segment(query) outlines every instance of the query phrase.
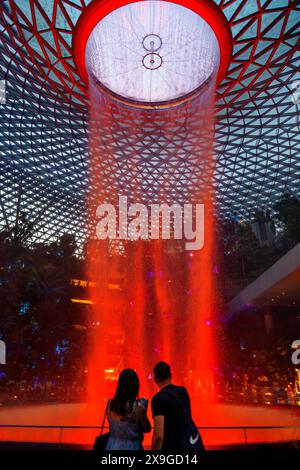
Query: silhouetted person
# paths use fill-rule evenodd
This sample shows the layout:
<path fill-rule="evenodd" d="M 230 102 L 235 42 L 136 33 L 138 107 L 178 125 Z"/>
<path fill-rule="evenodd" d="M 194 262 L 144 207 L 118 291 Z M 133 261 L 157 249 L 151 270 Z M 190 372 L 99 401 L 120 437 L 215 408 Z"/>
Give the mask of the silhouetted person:
<path fill-rule="evenodd" d="M 172 384 L 172 375 L 170 366 L 164 362 L 158 362 L 154 368 L 154 379 L 160 390 L 152 399 L 151 405 L 154 422 L 154 431 L 152 441 L 152 450 L 162 450 L 166 452 L 177 451 L 192 451 L 197 452 L 204 449 L 200 435 L 195 425 L 192 421 L 190 399 L 186 388 L 182 386 L 177 386 Z"/>
<path fill-rule="evenodd" d="M 138 398 L 139 390 L 140 386 L 139 379 L 135 371 L 131 369 L 124 369 L 120 374 L 114 398 L 108 402 L 107 416 L 109 423 L 109 437 L 106 450 L 142 450 L 143 433 L 147 433 L 151 431 L 151 425 L 147 416 L 147 400 Z"/>

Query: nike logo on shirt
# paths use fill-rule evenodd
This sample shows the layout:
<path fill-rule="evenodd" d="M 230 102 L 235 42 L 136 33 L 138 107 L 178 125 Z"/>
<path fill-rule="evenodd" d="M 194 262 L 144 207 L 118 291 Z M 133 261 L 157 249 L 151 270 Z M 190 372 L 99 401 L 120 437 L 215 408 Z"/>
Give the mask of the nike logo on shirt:
<path fill-rule="evenodd" d="M 190 444 L 193 445 L 196 443 L 199 438 L 199 434 L 197 434 L 197 435 L 194 439 L 191 435 L 190 440 Z"/>

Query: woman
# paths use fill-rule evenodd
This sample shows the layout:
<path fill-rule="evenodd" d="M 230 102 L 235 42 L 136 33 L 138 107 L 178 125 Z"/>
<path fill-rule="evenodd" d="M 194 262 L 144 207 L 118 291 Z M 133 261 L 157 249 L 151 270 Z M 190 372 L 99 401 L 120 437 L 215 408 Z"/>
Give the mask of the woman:
<path fill-rule="evenodd" d="M 109 438 L 107 443 L 106 450 L 143 450 L 142 444 L 143 438 L 143 433 L 147 433 L 151 431 L 151 426 L 147 414 L 147 401 L 144 399 L 139 399 L 138 396 L 140 386 L 138 377 L 135 371 L 131 369 L 125 369 L 120 374 L 115 395 L 113 399 L 108 402 L 107 415 L 109 423 Z"/>

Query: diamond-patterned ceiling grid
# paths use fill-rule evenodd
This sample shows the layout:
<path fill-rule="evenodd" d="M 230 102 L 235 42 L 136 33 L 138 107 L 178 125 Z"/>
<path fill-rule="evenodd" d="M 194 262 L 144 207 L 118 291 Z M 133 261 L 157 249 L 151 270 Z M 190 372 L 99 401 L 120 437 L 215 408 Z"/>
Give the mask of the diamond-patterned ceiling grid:
<path fill-rule="evenodd" d="M 87 234 L 85 199 L 89 189 L 87 157 L 87 91 L 77 72 L 72 55 L 72 40 L 74 28 L 80 15 L 92 0 L 3 0 L 0 7 L 0 78 L 7 82 L 6 104 L 0 104 L 1 127 L 0 194 L 0 222 L 2 226 L 14 223 L 18 204 L 37 222 L 36 239 L 49 239 L 65 232 L 74 232 L 82 239 Z M 299 29 L 300 7 L 296 0 L 218 0 L 218 4 L 229 22 L 234 40 L 233 57 L 228 71 L 218 88 L 216 145 L 217 163 L 215 174 L 218 209 L 225 214 L 250 215 L 255 207 L 269 207 L 286 189 L 298 194 L 300 181 L 299 140 L 299 105 L 292 103 L 293 86 L 299 78 Z M 173 181 L 172 198 L 187 196 L 179 178 L 185 165 L 185 176 L 189 170 L 191 181 L 195 182 L 202 169 L 197 167 L 200 162 L 190 160 L 188 170 L 182 156 L 182 138 L 186 136 L 185 148 L 194 147 L 192 135 L 182 125 L 175 139 L 155 139 L 151 136 L 136 142 L 137 164 L 148 179 L 144 184 L 145 188 L 155 188 L 155 181 L 161 176 L 161 169 L 169 169 Z M 119 188 L 135 180 L 136 175 L 126 175 L 126 155 L 130 155 L 125 134 L 120 127 L 117 131 L 118 142 L 111 142 L 108 131 L 107 145 L 116 156 L 101 169 L 108 184 L 118 179 Z"/>

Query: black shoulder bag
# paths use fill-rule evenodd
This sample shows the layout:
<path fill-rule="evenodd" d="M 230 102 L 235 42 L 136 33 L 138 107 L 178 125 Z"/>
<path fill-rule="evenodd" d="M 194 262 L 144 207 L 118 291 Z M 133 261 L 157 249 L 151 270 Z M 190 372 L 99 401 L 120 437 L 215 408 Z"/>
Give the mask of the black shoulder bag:
<path fill-rule="evenodd" d="M 180 424 L 181 442 L 182 450 L 185 452 L 191 452 L 199 454 L 203 454 L 205 448 L 200 434 L 190 414 L 175 396 L 167 390 L 164 390 L 167 396 L 175 402 L 178 409 L 179 414 L 181 423 Z"/>

